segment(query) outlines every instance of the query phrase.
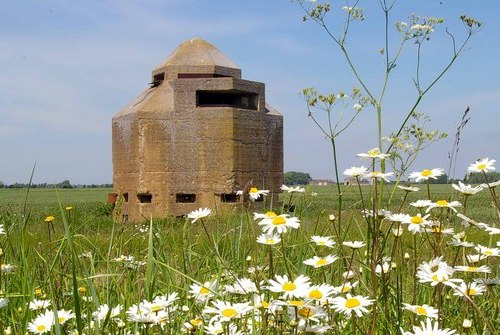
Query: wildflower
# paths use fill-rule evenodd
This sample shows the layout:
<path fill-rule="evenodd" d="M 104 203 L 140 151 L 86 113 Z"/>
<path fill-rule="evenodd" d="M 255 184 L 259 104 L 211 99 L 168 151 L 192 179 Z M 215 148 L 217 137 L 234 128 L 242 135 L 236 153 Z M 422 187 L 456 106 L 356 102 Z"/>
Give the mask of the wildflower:
<path fill-rule="evenodd" d="M 252 308 L 248 302 L 242 303 L 237 303 L 231 304 L 233 303 L 217 300 L 212 302 L 213 307 L 207 306 L 203 312 L 207 314 L 215 314 L 213 321 L 214 320 L 222 322 L 226 321 L 230 321 L 234 318 L 239 318 L 249 312 Z"/>
<path fill-rule="evenodd" d="M 462 325 L 463 328 L 471 328 L 472 324 L 472 320 L 468 319 L 464 319 Z"/>
<path fill-rule="evenodd" d="M 400 189 L 401 189 L 407 192 L 416 192 L 420 190 L 420 188 L 416 187 L 401 185 L 396 186 Z"/>
<path fill-rule="evenodd" d="M 342 277 L 347 280 L 352 279 L 356 274 L 356 272 L 352 270 L 347 270 L 349 271 L 346 271 L 342 273 Z"/>
<path fill-rule="evenodd" d="M 358 112 L 362 110 L 363 106 L 360 104 L 357 103 L 353 105 L 353 109 Z"/>
<path fill-rule="evenodd" d="M 412 206 L 418 208 L 425 208 L 429 206 L 433 203 L 431 200 L 418 200 L 409 204 Z"/>
<path fill-rule="evenodd" d="M 463 281 L 460 279 L 453 279 L 451 278 L 455 270 L 446 263 L 442 261 L 442 256 L 434 259 L 429 262 L 423 262 L 419 267 L 416 275 L 421 283 L 431 283 L 431 286 L 435 286 L 441 283 L 448 286 L 454 287 L 456 286 L 454 283 Z"/>
<path fill-rule="evenodd" d="M 4 229 L 4 225 L 2 223 L 0 226 L 0 235 L 5 235 L 6 233 Z"/>
<path fill-rule="evenodd" d="M 422 218 L 421 214 L 417 214 L 416 216 L 409 216 L 401 223 L 408 224 L 408 230 L 415 234 L 422 231 L 424 227 L 429 225 L 429 221 L 426 219 L 431 215 L 429 214 L 428 214 L 423 217 Z"/>
<path fill-rule="evenodd" d="M 263 214 L 261 213 L 254 213 L 254 220 L 263 219 L 273 219 L 277 217 L 278 215 L 273 211 L 267 211 L 267 212 Z"/>
<path fill-rule="evenodd" d="M 379 273 L 377 274 L 383 273 L 385 274 L 389 272 L 391 268 L 391 266 L 388 262 L 384 262 L 381 266 L 381 264 L 377 264 L 375 268 L 375 273 Z"/>
<path fill-rule="evenodd" d="M 487 158 L 483 158 L 485 159 L 478 160 L 474 163 L 469 166 L 468 169 L 469 172 L 483 172 L 485 173 L 496 170 L 494 166 L 495 160 L 491 160 Z"/>
<path fill-rule="evenodd" d="M 253 201 L 257 200 L 262 196 L 267 195 L 269 194 L 269 190 L 260 190 L 255 187 L 252 187 L 248 192 L 248 194 L 251 200 Z M 243 191 L 239 190 L 241 191 L 237 191 L 236 195 L 242 195 L 243 193 Z"/>
<path fill-rule="evenodd" d="M 491 269 L 487 266 L 483 265 L 478 267 L 472 266 L 455 266 L 454 269 L 456 271 L 464 272 L 477 273 L 491 273 Z"/>
<path fill-rule="evenodd" d="M 425 304 L 423 305 L 414 305 L 403 303 L 404 309 L 411 311 L 416 314 L 420 316 L 425 316 L 429 318 L 437 318 L 438 316 L 438 309 L 435 308 L 431 306 Z"/>
<path fill-rule="evenodd" d="M 390 154 L 385 154 L 381 152 L 379 148 L 372 148 L 374 149 L 370 149 L 367 153 L 361 153 L 357 154 L 357 156 L 362 158 L 377 159 L 384 159 L 390 156 Z"/>
<path fill-rule="evenodd" d="M 34 334 L 43 334 L 47 332 L 50 332 L 52 327 L 54 323 L 54 317 L 53 312 L 49 311 L 47 312 L 39 315 L 33 320 L 28 324 L 28 330 Z"/>
<path fill-rule="evenodd" d="M 315 236 L 311 236 L 311 241 L 317 245 L 318 246 L 325 246 L 331 248 L 334 246 L 335 242 L 333 241 L 331 236 L 319 236 L 313 235 Z"/>
<path fill-rule="evenodd" d="M 205 218 L 211 214 L 211 210 L 207 208 L 199 208 L 198 210 L 194 210 L 186 216 L 190 219 L 192 219 L 191 223 L 194 223 L 199 219 Z"/>
<path fill-rule="evenodd" d="M 380 178 L 385 180 L 383 181 L 389 182 L 389 179 L 387 179 L 395 174 L 392 172 L 384 173 L 376 171 L 372 171 L 365 175 L 363 179 L 368 179 L 370 178 L 375 179 Z"/>
<path fill-rule="evenodd" d="M 286 191 L 288 193 L 303 193 L 305 192 L 305 188 L 301 188 L 300 186 L 293 187 L 289 187 L 285 185 L 283 185 L 279 188 L 283 191 Z"/>
<path fill-rule="evenodd" d="M 49 300 L 41 300 L 33 299 L 29 304 L 29 309 L 32 310 L 40 310 L 48 308 L 50 305 L 51 307 L 51 301 Z"/>
<path fill-rule="evenodd" d="M 435 168 L 430 170 L 426 169 L 422 171 L 418 172 L 412 172 L 408 177 L 412 179 L 415 178 L 415 182 L 419 182 L 423 180 L 426 181 L 430 179 L 430 178 L 435 179 L 440 176 L 444 174 L 444 170 L 441 168 Z"/>
<path fill-rule="evenodd" d="M 366 175 L 368 171 L 366 167 L 362 166 L 360 167 L 352 167 L 344 171 L 343 174 L 347 176 L 354 177 L 362 178 Z"/>
<path fill-rule="evenodd" d="M 473 195 L 483 190 L 483 186 L 479 185 L 481 186 L 472 187 L 471 185 L 466 185 L 460 181 L 459 180 L 458 185 L 454 184 L 452 184 L 452 186 L 454 189 L 467 196 Z"/>
<path fill-rule="evenodd" d="M 495 187 L 500 185 L 500 180 L 497 181 L 488 183 L 484 183 L 480 185 L 484 188 L 495 188 Z"/>
<path fill-rule="evenodd" d="M 306 293 L 310 286 L 310 280 L 307 276 L 301 275 L 294 280 L 289 279 L 287 275 L 279 276 L 281 275 L 275 275 L 276 280 L 269 280 L 270 285 L 266 288 L 272 292 L 283 293 L 283 298 L 301 297 L 305 296 Z"/>
<path fill-rule="evenodd" d="M 457 201 L 448 202 L 447 200 L 439 200 L 434 203 L 431 203 L 427 209 L 426 212 L 428 212 L 434 208 L 449 208 L 455 212 L 457 212 L 458 211 L 454 208 L 456 207 L 460 207 L 461 205 L 461 203 Z"/>
<path fill-rule="evenodd" d="M 307 291 L 305 297 L 306 298 L 311 300 L 324 301 L 325 301 L 331 298 L 335 293 L 335 288 L 332 286 L 328 284 L 323 283 L 323 284 L 311 286 Z"/>
<path fill-rule="evenodd" d="M 475 282 L 472 282 L 468 284 L 461 282 L 459 286 L 455 288 L 454 296 L 465 296 L 472 297 L 478 295 L 482 295 L 486 290 L 486 286 L 479 284 Z"/>
<path fill-rule="evenodd" d="M 313 256 L 315 257 L 303 261 L 304 264 L 312 266 L 316 268 L 322 267 L 333 263 L 334 262 L 338 259 L 338 257 L 333 255 L 328 255 L 324 257 Z"/>
<path fill-rule="evenodd" d="M 57 313 L 57 319 L 59 324 L 62 325 L 68 321 L 69 320 L 75 318 L 75 314 L 70 311 L 64 310 L 58 310 Z"/>
<path fill-rule="evenodd" d="M 364 242 L 360 241 L 346 241 L 341 243 L 343 244 L 341 245 L 354 249 L 358 249 L 363 247 L 367 245 Z"/>
<path fill-rule="evenodd" d="M 44 220 L 44 222 L 53 222 L 55 219 L 55 217 L 51 215 L 47 216 Z"/>
<path fill-rule="evenodd" d="M 496 257 L 500 257 L 500 249 L 496 248 L 491 248 L 480 245 L 477 245 L 475 248 L 480 254 L 486 257 L 494 256 Z"/>
<path fill-rule="evenodd" d="M 277 244 L 281 242 L 281 238 L 279 234 L 261 234 L 261 235 L 257 237 L 257 242 L 261 244 L 269 245 L 273 245 Z"/>
<path fill-rule="evenodd" d="M 424 324 L 423 320 L 421 323 L 421 327 L 413 326 L 413 332 L 406 331 L 405 333 L 404 330 L 402 335 L 431 335 L 429 334 L 438 335 L 452 335 L 457 333 L 455 332 L 457 331 L 446 328 L 447 329 L 439 329 L 439 323 L 437 320 L 433 325 L 430 318 L 428 318 Z"/>
<path fill-rule="evenodd" d="M 348 281 L 346 283 L 345 281 L 342 285 L 335 287 L 334 288 L 334 293 L 337 294 L 342 294 L 351 292 L 353 288 L 357 287 L 357 286 L 359 282 L 357 281 L 356 281 L 352 283 Z"/>
<path fill-rule="evenodd" d="M 247 278 L 242 278 L 240 279 L 236 279 L 236 281 L 234 285 L 225 285 L 225 291 L 229 293 L 240 294 L 258 293 L 258 290 L 256 284 L 251 280 Z"/>
<path fill-rule="evenodd" d="M 120 314 L 123 307 L 122 305 L 118 305 L 113 308 L 110 311 L 110 307 L 106 304 L 103 304 L 98 307 L 96 311 L 92 313 L 92 317 L 96 320 L 99 321 L 103 321 L 107 318 L 109 313 L 109 318 L 113 318 L 118 316 Z"/>
<path fill-rule="evenodd" d="M 0 298 L 0 308 L 2 308 L 8 305 L 9 301 L 9 299 L 7 298 Z"/>
<path fill-rule="evenodd" d="M 217 280 L 211 281 L 213 282 L 208 281 L 201 285 L 195 283 L 191 284 L 190 288 L 189 293 L 193 295 L 197 301 L 205 301 L 209 298 L 211 298 L 216 290 L 217 284 Z"/>
<path fill-rule="evenodd" d="M 1 264 L 0 265 L 0 272 L 5 273 L 11 273 L 15 271 L 16 271 L 17 267 L 16 265 L 9 264 L 5 264 L 3 263 Z"/>
<path fill-rule="evenodd" d="M 275 231 L 280 234 L 287 232 L 288 229 L 291 228 L 297 229 L 300 225 L 300 220 L 296 217 L 291 217 L 287 214 L 284 214 L 277 216 L 272 219 L 262 219 L 258 224 L 262 226 L 262 230 L 266 233 L 271 234 Z"/>
<path fill-rule="evenodd" d="M 71 206 L 66 206 L 65 209 L 66 211 L 70 211 L 74 208 Z"/>
<path fill-rule="evenodd" d="M 339 312 L 343 312 L 347 316 L 351 316 L 354 312 L 358 318 L 369 311 L 365 308 L 371 305 L 374 300 L 369 299 L 365 297 L 359 295 L 354 297 L 348 293 L 345 298 L 340 296 L 332 299 L 332 307 L 335 311 Z"/>

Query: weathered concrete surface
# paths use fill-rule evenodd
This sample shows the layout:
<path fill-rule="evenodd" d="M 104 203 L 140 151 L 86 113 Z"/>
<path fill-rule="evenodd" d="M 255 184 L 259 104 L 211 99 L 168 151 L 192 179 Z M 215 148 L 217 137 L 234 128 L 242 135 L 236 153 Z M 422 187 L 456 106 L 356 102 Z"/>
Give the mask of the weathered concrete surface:
<path fill-rule="evenodd" d="M 120 209 L 125 220 L 138 221 L 151 217 L 180 216 L 200 207 L 225 207 L 234 206 L 238 199 L 234 194 L 250 183 L 260 188 L 268 189 L 273 193 L 279 193 L 283 178 L 283 119 L 281 114 L 265 103 L 265 84 L 241 79 L 241 70 L 217 49 L 207 42 L 199 39 L 192 39 L 180 45 L 166 61 L 153 70 L 152 78 L 154 87 L 148 88 L 114 117 L 112 122 L 114 183 L 115 191 L 121 195 Z"/>

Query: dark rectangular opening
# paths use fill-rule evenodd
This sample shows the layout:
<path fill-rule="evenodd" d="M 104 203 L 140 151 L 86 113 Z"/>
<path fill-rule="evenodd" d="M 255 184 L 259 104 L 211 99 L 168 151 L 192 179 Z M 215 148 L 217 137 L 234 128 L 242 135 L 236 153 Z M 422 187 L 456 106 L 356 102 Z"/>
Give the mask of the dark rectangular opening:
<path fill-rule="evenodd" d="M 196 194 L 189 194 L 181 193 L 177 193 L 176 196 L 176 203 L 195 203 L 196 201 Z"/>
<path fill-rule="evenodd" d="M 159 86 L 164 80 L 165 74 L 163 73 L 161 73 L 154 76 L 153 79 L 152 83 L 150 83 L 151 87 L 151 88 Z"/>
<path fill-rule="evenodd" d="M 178 73 L 178 79 L 188 79 L 207 78 L 211 78 L 230 77 L 225 75 L 210 73 Z"/>
<path fill-rule="evenodd" d="M 140 203 L 151 203 L 152 201 L 152 194 L 148 193 L 140 193 L 136 195 Z"/>
<path fill-rule="evenodd" d="M 229 107 L 246 109 L 253 110 L 258 110 L 258 94 L 246 92 L 236 91 L 196 91 L 197 97 L 196 101 L 197 103 L 197 107 Z"/>
<path fill-rule="evenodd" d="M 226 203 L 235 203 L 239 201 L 239 196 L 234 193 L 230 193 L 230 194 L 220 194 L 221 202 Z"/>
<path fill-rule="evenodd" d="M 129 194 L 127 193 L 123 193 L 123 198 L 124 202 L 128 202 L 129 196 Z"/>

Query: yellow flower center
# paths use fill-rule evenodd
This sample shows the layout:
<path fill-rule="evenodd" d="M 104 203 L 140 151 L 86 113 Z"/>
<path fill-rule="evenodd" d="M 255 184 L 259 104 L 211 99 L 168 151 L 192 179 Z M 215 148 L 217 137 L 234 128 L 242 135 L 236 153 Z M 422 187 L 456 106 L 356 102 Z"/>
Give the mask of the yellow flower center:
<path fill-rule="evenodd" d="M 317 245 L 324 246 L 326 243 L 324 241 L 321 241 L 317 242 Z"/>
<path fill-rule="evenodd" d="M 309 308 L 305 307 L 298 309 L 298 314 L 303 317 L 306 318 L 308 318 L 312 316 L 313 314 L 312 310 Z"/>
<path fill-rule="evenodd" d="M 265 214 L 267 217 L 272 218 L 273 218 L 273 219 L 277 217 L 277 214 L 275 212 L 271 211 L 267 211 Z"/>
<path fill-rule="evenodd" d="M 327 263 L 326 259 L 322 258 L 321 257 L 318 261 L 317 259 L 316 266 L 323 266 L 327 264 Z"/>
<path fill-rule="evenodd" d="M 258 191 L 258 189 L 254 187 L 252 187 L 249 191 L 249 193 L 257 193 Z"/>
<path fill-rule="evenodd" d="M 203 286 L 203 287 L 200 288 L 199 294 L 208 294 L 210 292 L 208 288 L 207 290 L 207 288 Z"/>
<path fill-rule="evenodd" d="M 82 287 L 84 286 L 80 287 L 79 286 L 78 291 L 81 293 L 86 293 L 87 291 L 86 287 Z"/>
<path fill-rule="evenodd" d="M 36 328 L 38 332 L 45 332 L 46 330 L 46 326 L 44 325 L 38 325 Z"/>
<path fill-rule="evenodd" d="M 485 164 L 479 164 L 477 167 L 478 170 L 483 170 L 488 166 Z"/>
<path fill-rule="evenodd" d="M 439 200 L 435 203 L 439 206 L 443 206 L 443 207 L 448 205 L 448 204 L 447 200 Z"/>
<path fill-rule="evenodd" d="M 478 268 L 479 267 L 469 266 L 468 266 L 466 270 L 472 272 L 476 271 Z"/>
<path fill-rule="evenodd" d="M 292 282 L 287 282 L 282 286 L 283 290 L 288 291 L 293 291 L 297 288 L 295 284 Z"/>
<path fill-rule="evenodd" d="M 291 300 L 290 302 L 289 300 L 289 305 L 292 306 L 299 307 L 304 305 L 304 302 L 300 300 Z"/>
<path fill-rule="evenodd" d="M 484 255 L 489 256 L 493 255 L 493 252 L 490 250 L 485 250 L 483 253 Z"/>
<path fill-rule="evenodd" d="M 268 302 L 264 301 L 263 302 L 262 300 L 261 305 L 263 308 L 268 308 L 270 305 Z"/>
<path fill-rule="evenodd" d="M 342 287 L 341 291 L 342 293 L 346 293 L 351 291 L 351 286 L 346 284 Z"/>
<path fill-rule="evenodd" d="M 42 289 L 38 288 L 36 289 L 35 290 L 35 294 L 37 295 L 41 295 L 42 293 Z"/>
<path fill-rule="evenodd" d="M 420 306 L 417 306 L 416 309 L 416 314 L 419 315 L 427 316 L 427 310 L 424 308 Z"/>
<path fill-rule="evenodd" d="M 426 169 L 422 171 L 421 174 L 423 177 L 427 177 L 431 175 L 432 175 L 432 171 L 427 169 Z"/>
<path fill-rule="evenodd" d="M 194 326 L 197 326 L 202 323 L 202 320 L 198 318 L 196 319 L 194 319 L 189 322 Z"/>
<path fill-rule="evenodd" d="M 371 157 L 375 157 L 379 155 L 381 153 L 379 149 L 372 149 L 368 151 L 368 155 Z"/>
<path fill-rule="evenodd" d="M 225 317 L 232 318 L 238 315 L 238 313 L 235 309 L 231 308 L 226 308 L 220 313 Z"/>
<path fill-rule="evenodd" d="M 272 221 L 272 224 L 275 225 L 281 225 L 286 224 L 286 220 L 285 218 L 281 216 L 279 216 L 275 217 Z"/>
<path fill-rule="evenodd" d="M 361 302 L 356 298 L 350 298 L 346 300 L 345 305 L 346 308 L 353 308 L 357 307 L 361 305 Z"/>
<path fill-rule="evenodd" d="M 55 217 L 53 216 L 47 216 L 44 221 L 47 222 L 51 222 L 55 220 Z"/>
<path fill-rule="evenodd" d="M 160 305 L 154 305 L 150 307 L 151 312 L 155 313 L 161 310 L 162 308 L 162 306 Z"/>
<path fill-rule="evenodd" d="M 275 244 L 275 240 L 273 239 L 266 239 L 266 244 Z"/>
<path fill-rule="evenodd" d="M 58 321 L 60 325 L 61 324 L 65 322 L 66 321 L 65 317 L 58 317 Z"/>
<path fill-rule="evenodd" d="M 320 290 L 314 289 L 309 292 L 308 297 L 311 299 L 321 299 L 323 296 L 322 292 Z"/>
<path fill-rule="evenodd" d="M 410 220 L 412 224 L 419 224 L 423 223 L 423 218 L 419 216 L 415 216 L 411 217 L 411 220 Z"/>
<path fill-rule="evenodd" d="M 467 294 L 468 296 L 472 296 L 477 294 L 477 291 L 475 289 L 471 288 L 469 290 L 468 288 Z"/>
<path fill-rule="evenodd" d="M 447 276 L 443 275 L 434 274 L 432 277 L 432 280 L 438 282 L 442 282 L 446 280 L 447 280 Z"/>

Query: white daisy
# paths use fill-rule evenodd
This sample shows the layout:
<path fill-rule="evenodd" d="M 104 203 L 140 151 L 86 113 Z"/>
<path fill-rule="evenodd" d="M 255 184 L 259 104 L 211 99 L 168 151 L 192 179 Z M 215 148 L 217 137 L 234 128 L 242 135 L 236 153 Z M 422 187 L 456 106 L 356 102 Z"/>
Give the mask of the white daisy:
<path fill-rule="evenodd" d="M 420 190 L 420 188 L 416 187 L 401 185 L 396 186 L 400 189 L 401 189 L 407 192 L 416 192 Z"/>
<path fill-rule="evenodd" d="M 438 312 L 439 310 L 431 306 L 425 304 L 423 305 L 414 305 L 403 303 L 403 308 L 412 312 L 420 316 L 425 316 L 429 318 L 434 318 L 434 319 L 438 317 Z"/>
<path fill-rule="evenodd" d="M 212 305 L 215 307 L 208 306 L 204 309 L 203 313 L 210 314 L 215 314 L 214 318 L 211 319 L 219 322 L 230 321 L 233 319 L 243 316 L 253 309 L 248 302 L 242 303 L 232 303 L 220 300 L 212 301 Z"/>
<path fill-rule="evenodd" d="M 428 214 L 423 217 L 422 218 L 421 214 L 418 214 L 414 216 L 408 216 L 405 221 L 401 222 L 408 225 L 408 230 L 412 232 L 414 234 L 418 233 L 424 230 L 425 227 L 429 225 L 429 221 L 426 219 L 431 215 L 429 214 Z"/>
<path fill-rule="evenodd" d="M 479 186 L 474 187 L 471 185 L 466 185 L 460 181 L 459 180 L 458 185 L 454 184 L 452 184 L 452 187 L 456 190 L 463 194 L 468 196 L 473 195 L 483 190 L 483 186 L 479 185 Z"/>
<path fill-rule="evenodd" d="M 312 266 L 316 268 L 322 267 L 333 263 L 334 262 L 338 259 L 338 257 L 333 255 L 328 255 L 324 257 L 313 256 L 315 257 L 308 259 L 307 259 L 303 261 L 304 264 Z"/>
<path fill-rule="evenodd" d="M 492 159 L 492 160 L 486 158 L 479 160 L 469 166 L 468 169 L 469 172 L 487 172 L 494 171 L 495 169 L 494 164 L 496 161 Z"/>
<path fill-rule="evenodd" d="M 353 297 L 349 292 L 345 298 L 340 296 L 332 299 L 332 307 L 335 311 L 344 313 L 346 316 L 350 317 L 354 313 L 359 317 L 368 312 L 367 307 L 371 305 L 374 300 L 369 299 L 365 297 L 358 295 Z"/>
<path fill-rule="evenodd" d="M 347 176 L 354 177 L 362 178 L 367 174 L 368 170 L 366 167 L 363 166 L 359 167 L 352 167 L 347 169 L 342 173 Z"/>
<path fill-rule="evenodd" d="M 279 234 L 261 234 L 261 235 L 257 237 L 257 242 L 261 244 L 269 245 L 273 245 L 277 244 L 281 242 L 281 238 Z"/>
<path fill-rule="evenodd" d="M 263 219 L 257 224 L 262 226 L 262 230 L 266 233 L 271 234 L 275 231 L 280 234 L 287 232 L 287 230 L 291 228 L 296 229 L 300 227 L 300 220 L 296 217 L 291 217 L 287 214 L 283 214 L 277 216 L 272 219 Z"/>
<path fill-rule="evenodd" d="M 358 249 L 363 247 L 367 245 L 364 242 L 360 241 L 346 241 L 341 243 L 343 244 L 341 245 L 354 249 Z"/>
<path fill-rule="evenodd" d="M 33 320 L 28 324 L 28 330 L 34 334 L 43 334 L 47 332 L 50 332 L 52 327 L 54 323 L 54 316 L 52 312 L 51 311 L 47 311 L 47 312 L 39 315 Z"/>
<path fill-rule="evenodd" d="M 474 266 L 455 266 L 454 269 L 456 271 L 464 272 L 479 273 L 490 273 L 493 271 L 487 266 L 483 265 L 478 267 Z"/>
<path fill-rule="evenodd" d="M 444 174 L 444 170 L 441 168 L 435 168 L 430 170 L 426 169 L 422 171 L 418 172 L 412 172 L 409 176 L 410 179 L 415 179 L 415 182 L 419 182 L 423 180 L 426 181 L 432 178 L 432 179 L 436 179 L 440 176 Z"/>
<path fill-rule="evenodd" d="M 331 248 L 335 245 L 335 242 L 333 241 L 331 236 L 319 236 L 313 235 L 315 236 L 311 236 L 311 241 L 314 243 L 318 246 L 325 246 Z"/>
<path fill-rule="evenodd" d="M 371 149 L 366 153 L 361 153 L 357 154 L 358 157 L 372 159 L 376 159 L 376 158 L 380 159 L 384 159 L 390 156 L 390 154 L 386 154 L 382 153 L 378 147 L 376 148 Z"/>
<path fill-rule="evenodd" d="M 408 331 L 404 332 L 404 330 L 402 335 L 432 335 L 430 334 L 437 335 L 452 335 L 457 333 L 455 332 L 457 331 L 446 328 L 447 329 L 440 329 L 439 327 L 439 323 L 437 320 L 433 325 L 430 318 L 427 318 L 425 324 L 422 320 L 421 325 L 421 327 L 413 326 L 413 332 Z"/>
<path fill-rule="evenodd" d="M 453 201 L 449 202 L 446 200 L 438 200 L 438 201 L 431 203 L 427 209 L 426 212 L 428 212 L 434 208 L 448 208 L 454 211 L 455 212 L 457 212 L 458 211 L 454 208 L 457 207 L 461 207 L 461 203 L 457 201 Z"/>
<path fill-rule="evenodd" d="M 412 206 L 418 208 L 426 208 L 432 204 L 433 202 L 430 200 L 418 200 L 409 204 Z"/>
<path fill-rule="evenodd" d="M 310 279 L 306 276 L 302 275 L 298 276 L 295 280 L 289 280 L 287 275 L 279 276 L 281 275 L 275 275 L 276 280 L 269 280 L 270 285 L 266 288 L 272 292 L 283 293 L 284 299 L 295 297 L 300 298 L 305 296 L 310 286 Z"/>
<path fill-rule="evenodd" d="M 198 210 L 194 210 L 186 216 L 190 219 L 192 219 L 191 223 L 194 223 L 199 219 L 205 218 L 211 214 L 211 210 L 207 208 L 199 208 Z"/>
<path fill-rule="evenodd" d="M 472 296 L 482 295 L 486 290 L 486 286 L 479 284 L 475 282 L 467 283 L 463 282 L 459 284 L 455 289 L 454 295 L 459 296 L 463 296 L 474 297 Z"/>
<path fill-rule="evenodd" d="M 291 187 L 284 185 L 283 184 L 280 188 L 281 190 L 286 192 L 289 193 L 304 193 L 306 189 L 299 186 L 293 187 Z"/>

